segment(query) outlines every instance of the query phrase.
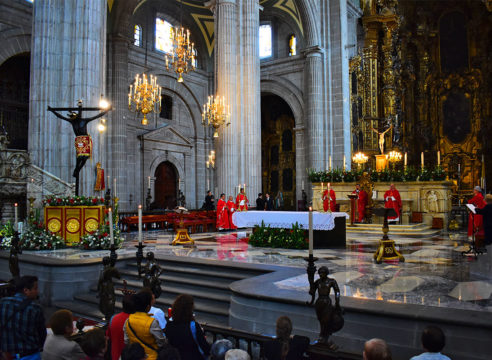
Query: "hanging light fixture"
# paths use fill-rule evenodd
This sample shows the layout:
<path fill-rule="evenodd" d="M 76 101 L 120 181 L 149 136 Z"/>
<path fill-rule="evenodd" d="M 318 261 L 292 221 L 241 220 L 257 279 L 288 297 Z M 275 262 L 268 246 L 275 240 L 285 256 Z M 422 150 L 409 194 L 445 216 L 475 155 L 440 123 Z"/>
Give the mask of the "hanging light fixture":
<path fill-rule="evenodd" d="M 352 161 L 357 164 L 358 164 L 358 168 L 359 168 L 368 161 L 368 156 L 361 152 L 357 152 L 359 153 L 354 154 L 352 158 Z"/>
<path fill-rule="evenodd" d="M 229 106 L 225 106 L 225 100 L 224 96 L 209 96 L 207 103 L 203 105 L 202 122 L 204 126 L 208 125 L 214 127 L 214 132 L 213 137 L 216 138 L 218 137 L 218 128 L 223 125 L 228 126 L 230 123 L 230 119 Z"/>
<path fill-rule="evenodd" d="M 182 26 L 183 4 L 182 0 L 181 1 L 181 16 L 180 27 L 177 29 L 171 28 L 170 32 L 170 36 L 172 44 L 171 53 L 165 55 L 166 67 L 167 70 L 173 69 L 178 76 L 178 82 L 184 82 L 182 75 L 187 73 L 196 69 L 196 50 L 193 42 L 190 42 L 190 31 Z"/>
<path fill-rule="evenodd" d="M 147 125 L 148 123 L 147 114 L 153 112 L 161 112 L 161 87 L 157 83 L 157 77 L 150 75 L 150 79 L 148 79 L 146 74 L 141 75 L 136 74 L 134 85 L 130 85 L 130 90 L 128 96 L 128 107 L 130 111 L 138 113 L 139 112 L 143 114 L 142 125 Z"/>

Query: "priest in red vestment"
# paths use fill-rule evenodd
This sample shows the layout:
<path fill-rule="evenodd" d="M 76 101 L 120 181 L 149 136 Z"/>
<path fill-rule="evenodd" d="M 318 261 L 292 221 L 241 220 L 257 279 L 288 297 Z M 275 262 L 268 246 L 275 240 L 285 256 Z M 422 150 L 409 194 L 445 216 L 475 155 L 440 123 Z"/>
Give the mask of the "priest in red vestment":
<path fill-rule="evenodd" d="M 335 193 L 333 189 L 331 189 L 330 184 L 328 184 L 328 188 L 323 192 L 322 201 L 323 199 L 323 208 L 325 212 L 327 212 L 329 208 L 331 212 L 336 212 L 336 197 Z"/>
<path fill-rule="evenodd" d="M 356 189 L 352 193 L 357 195 L 357 200 L 358 218 L 358 222 L 362 222 L 365 216 L 365 211 L 367 204 L 368 200 L 368 196 L 367 192 L 366 192 L 360 188 L 360 184 L 356 184 Z"/>
<path fill-rule="evenodd" d="M 241 188 L 239 193 L 236 198 L 236 209 L 238 209 L 238 211 L 247 211 L 248 209 L 249 200 L 247 198 L 244 192 L 244 188 Z"/>
<path fill-rule="evenodd" d="M 469 216 L 468 227 L 468 236 L 471 237 L 475 229 L 475 234 L 483 234 L 483 219 L 482 215 L 474 214 L 470 212 Z M 481 188 L 476 185 L 473 191 L 474 195 L 468 202 L 468 204 L 472 204 L 476 207 L 481 209 L 486 206 L 486 203 L 483 196 L 481 192 Z"/>
<path fill-rule="evenodd" d="M 402 203 L 400 195 L 398 190 L 396 190 L 395 185 L 391 184 L 389 190 L 385 192 L 384 197 L 385 204 L 385 208 L 392 208 L 396 211 L 396 216 L 388 216 L 388 221 L 399 221 L 400 219 L 400 211 L 402 207 Z"/>
<path fill-rule="evenodd" d="M 217 203 L 217 215 L 216 226 L 217 230 L 224 230 L 229 229 L 229 215 L 225 199 L 225 194 L 221 194 L 220 198 Z"/>
<path fill-rule="evenodd" d="M 232 217 L 236 209 L 236 206 L 233 200 L 233 196 L 229 196 L 229 198 L 226 205 L 228 209 L 229 217 L 229 229 L 233 230 L 238 228 L 233 224 Z"/>

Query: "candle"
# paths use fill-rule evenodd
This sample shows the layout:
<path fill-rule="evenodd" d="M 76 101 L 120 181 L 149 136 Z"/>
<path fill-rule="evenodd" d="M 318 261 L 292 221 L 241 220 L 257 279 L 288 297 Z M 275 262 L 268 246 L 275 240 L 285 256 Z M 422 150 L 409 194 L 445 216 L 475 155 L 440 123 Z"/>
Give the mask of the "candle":
<path fill-rule="evenodd" d="M 346 158 L 344 154 L 343 159 L 343 168 L 345 171 L 346 167 Z"/>
<path fill-rule="evenodd" d="M 110 181 L 110 177 L 108 174 L 107 179 L 108 179 L 107 182 L 108 189 L 109 189 L 111 184 Z"/>
<path fill-rule="evenodd" d="M 438 151 L 437 154 L 437 165 L 440 166 L 440 151 Z"/>
<path fill-rule="evenodd" d="M 18 229 L 18 203 L 15 203 L 14 206 L 14 230 L 17 231 Z"/>
<path fill-rule="evenodd" d="M 424 152 L 421 152 L 421 166 L 423 170 L 424 167 Z"/>
<path fill-rule="evenodd" d="M 178 180 L 178 190 L 180 190 L 180 182 L 181 182 L 179 177 Z"/>
<path fill-rule="evenodd" d="M 460 173 L 460 164 L 458 164 L 458 173 Z"/>
<path fill-rule="evenodd" d="M 321 182 L 321 191 L 323 191 L 323 182 Z"/>
<path fill-rule="evenodd" d="M 148 176 L 148 189 L 152 188 L 151 187 L 151 178 L 152 177 Z"/>
<path fill-rule="evenodd" d="M 405 152 L 404 157 L 404 166 L 406 169 L 407 165 L 407 152 Z"/>
<path fill-rule="evenodd" d="M 142 205 L 139 205 L 138 208 L 138 241 L 140 245 L 142 242 Z"/>
<path fill-rule="evenodd" d="M 332 157 L 330 154 L 329 159 L 329 169 L 331 172 L 332 164 Z"/>
<path fill-rule="evenodd" d="M 110 236 L 110 244 L 113 245 L 114 245 L 113 228 L 113 222 L 112 209 L 110 208 L 109 207 L 108 212 Z"/>
<path fill-rule="evenodd" d="M 302 190 L 304 190 L 304 181 L 302 181 Z"/>
<path fill-rule="evenodd" d="M 117 179 L 115 176 L 114 181 L 113 196 L 114 197 L 116 197 L 116 185 Z"/>
<path fill-rule="evenodd" d="M 244 182 L 243 186 L 244 185 L 243 187 L 245 191 L 246 188 L 246 184 Z"/>
<path fill-rule="evenodd" d="M 313 216 L 312 207 L 309 207 L 309 211 L 308 215 L 309 219 L 309 255 L 312 256 L 313 254 Z"/>

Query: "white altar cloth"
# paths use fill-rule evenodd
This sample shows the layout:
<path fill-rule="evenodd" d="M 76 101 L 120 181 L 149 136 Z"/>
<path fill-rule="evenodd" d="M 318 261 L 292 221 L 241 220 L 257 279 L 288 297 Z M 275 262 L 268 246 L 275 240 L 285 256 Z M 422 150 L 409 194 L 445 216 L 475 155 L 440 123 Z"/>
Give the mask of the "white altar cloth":
<path fill-rule="evenodd" d="M 239 228 L 252 227 L 261 225 L 262 221 L 268 226 L 275 228 L 291 228 L 296 222 L 305 229 L 309 228 L 308 212 L 282 211 L 249 211 L 241 212 L 237 211 L 233 213 L 232 222 Z M 331 230 L 335 227 L 334 218 L 337 217 L 342 217 L 349 218 L 349 215 L 343 212 L 324 213 L 320 212 L 313 212 L 313 230 Z"/>

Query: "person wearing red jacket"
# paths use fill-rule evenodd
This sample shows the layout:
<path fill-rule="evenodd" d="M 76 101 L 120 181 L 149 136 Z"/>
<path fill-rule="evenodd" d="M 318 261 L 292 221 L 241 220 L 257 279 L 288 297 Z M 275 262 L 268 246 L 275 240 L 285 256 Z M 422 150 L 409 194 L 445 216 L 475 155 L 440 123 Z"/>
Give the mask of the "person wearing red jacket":
<path fill-rule="evenodd" d="M 226 204 L 228 210 L 229 216 L 229 229 L 232 230 L 237 229 L 232 220 L 232 217 L 234 213 L 236 210 L 236 206 L 233 200 L 233 196 L 229 196 L 229 198 Z"/>
<path fill-rule="evenodd" d="M 225 230 L 229 229 L 229 215 L 225 199 L 225 195 L 226 194 L 222 193 L 217 203 L 217 214 L 216 227 L 219 231 L 221 230 Z"/>
<path fill-rule="evenodd" d="M 483 219 L 482 215 L 474 214 L 473 216 L 471 212 L 469 215 L 468 228 L 468 237 L 471 237 L 474 231 L 476 234 L 483 235 Z M 481 192 L 481 188 L 476 185 L 473 191 L 474 195 L 468 202 L 468 204 L 472 204 L 476 207 L 480 209 L 484 208 L 487 205 Z"/>
<path fill-rule="evenodd" d="M 402 203 L 400 195 L 398 190 L 396 189 L 394 184 L 391 184 L 389 190 L 385 192 L 384 197 L 385 204 L 385 208 L 392 208 L 396 211 L 396 216 L 388 216 L 388 221 L 392 221 L 395 222 L 400 220 L 400 212 L 402 207 Z"/>
<path fill-rule="evenodd" d="M 239 193 L 236 198 L 236 209 L 239 211 L 247 211 L 248 209 L 249 200 L 248 199 L 246 195 L 245 196 L 244 188 L 241 188 Z"/>
<path fill-rule="evenodd" d="M 368 193 L 360 188 L 360 184 L 356 184 L 356 188 L 352 193 L 357 195 L 357 200 L 358 218 L 358 222 L 362 222 L 365 216 L 365 210 L 367 205 L 368 199 Z"/>
<path fill-rule="evenodd" d="M 327 212 L 329 208 L 331 212 L 336 212 L 336 197 L 335 193 L 333 189 L 331 189 L 329 182 L 327 188 L 323 193 L 322 199 L 323 201 L 323 208 L 325 212 Z"/>

